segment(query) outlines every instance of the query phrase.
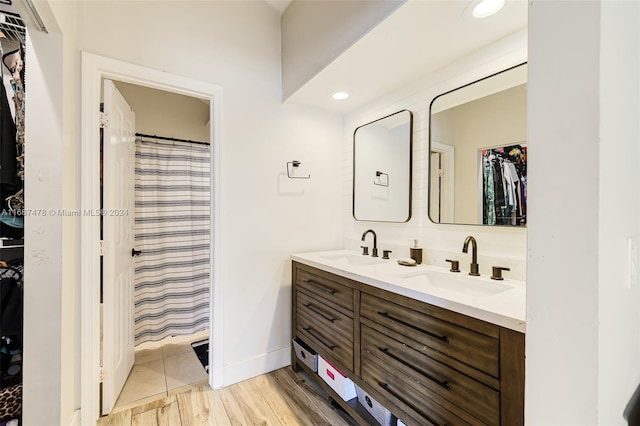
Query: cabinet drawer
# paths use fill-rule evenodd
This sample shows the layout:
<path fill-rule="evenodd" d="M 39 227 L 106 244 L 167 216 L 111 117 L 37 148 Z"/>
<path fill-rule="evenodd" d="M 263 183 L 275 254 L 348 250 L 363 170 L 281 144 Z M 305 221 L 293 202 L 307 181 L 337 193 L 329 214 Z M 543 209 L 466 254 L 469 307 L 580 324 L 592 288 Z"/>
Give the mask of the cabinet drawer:
<path fill-rule="evenodd" d="M 297 321 L 297 334 L 303 337 L 303 340 L 322 356 L 332 361 L 336 361 L 353 372 L 353 333 L 347 336 L 334 332 L 323 325 L 318 323 L 317 320 L 310 316 L 305 311 L 298 311 L 296 319 Z"/>
<path fill-rule="evenodd" d="M 338 333 L 352 340 L 353 334 L 353 319 L 332 308 L 325 303 L 311 297 L 303 291 L 298 291 L 297 296 L 297 312 L 305 314 L 316 322 L 316 328 L 321 329 L 326 329 L 328 333 Z"/>
<path fill-rule="evenodd" d="M 398 341 L 368 327 L 363 325 L 361 329 L 362 343 L 362 352 L 379 360 L 378 365 L 388 365 L 403 373 L 403 377 L 424 393 L 435 393 L 449 401 L 487 425 L 500 425 L 500 394 L 495 390 L 453 369 L 448 366 L 425 355 L 403 342 Z"/>
<path fill-rule="evenodd" d="M 362 292 L 361 301 L 361 315 L 392 330 L 407 336 L 446 355 L 476 368 L 494 377 L 499 377 L 499 340 L 456 325 L 411 309 L 393 303 Z"/>
<path fill-rule="evenodd" d="M 330 301 L 346 308 L 350 311 L 353 311 L 353 303 L 354 297 L 352 288 L 338 282 L 323 274 L 315 274 L 298 267 L 296 284 L 310 292 Z"/>
<path fill-rule="evenodd" d="M 440 405 L 436 401 L 408 386 L 406 381 L 399 377 L 400 375 L 378 365 L 367 354 L 363 352 L 361 366 L 361 376 L 362 380 L 378 391 L 382 396 L 413 416 L 423 418 L 421 424 L 431 426 L 443 426 L 470 425 L 471 423 L 465 421 Z"/>

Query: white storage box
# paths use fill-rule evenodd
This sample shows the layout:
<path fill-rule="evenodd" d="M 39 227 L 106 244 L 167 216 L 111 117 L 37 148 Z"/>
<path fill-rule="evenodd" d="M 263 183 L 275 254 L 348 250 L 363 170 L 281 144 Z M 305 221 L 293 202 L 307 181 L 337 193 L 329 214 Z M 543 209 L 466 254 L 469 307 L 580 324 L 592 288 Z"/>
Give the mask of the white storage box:
<path fill-rule="evenodd" d="M 389 426 L 397 424 L 394 421 L 395 419 L 392 413 L 378 402 L 366 392 L 356 385 L 356 392 L 359 403 L 383 426 Z"/>
<path fill-rule="evenodd" d="M 343 400 L 348 401 L 356 397 L 355 384 L 349 379 L 339 370 L 334 366 L 320 356 L 318 356 L 318 374 Z"/>
<path fill-rule="evenodd" d="M 317 372 L 318 368 L 318 355 L 302 341 L 297 338 L 292 340 L 295 350 L 296 355 L 299 360 L 310 368 L 313 372 Z"/>
<path fill-rule="evenodd" d="M 400 420 L 398 418 L 397 422 L 397 426 L 406 426 L 406 424 Z"/>

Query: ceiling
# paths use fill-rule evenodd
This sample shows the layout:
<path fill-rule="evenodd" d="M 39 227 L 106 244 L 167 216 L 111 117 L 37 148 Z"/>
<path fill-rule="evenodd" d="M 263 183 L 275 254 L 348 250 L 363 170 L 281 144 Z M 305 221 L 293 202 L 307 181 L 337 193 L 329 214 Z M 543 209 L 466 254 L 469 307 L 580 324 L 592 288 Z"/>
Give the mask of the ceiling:
<path fill-rule="evenodd" d="M 385 20 L 362 38 L 290 97 L 287 102 L 316 106 L 343 113 L 349 112 L 446 66 L 457 60 L 527 27 L 527 0 L 508 0 L 504 8 L 497 14 L 483 19 L 475 19 L 470 16 L 469 0 L 409 0 Z M 334 101 L 330 95 L 337 90 L 346 90 L 352 95 L 346 101 Z"/>

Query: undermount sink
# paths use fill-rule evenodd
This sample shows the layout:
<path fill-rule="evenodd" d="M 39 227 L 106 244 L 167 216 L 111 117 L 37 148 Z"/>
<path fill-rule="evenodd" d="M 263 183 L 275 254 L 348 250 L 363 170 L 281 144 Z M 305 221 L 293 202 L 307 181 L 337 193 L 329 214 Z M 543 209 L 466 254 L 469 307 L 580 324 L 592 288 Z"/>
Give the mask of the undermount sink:
<path fill-rule="evenodd" d="M 495 281 L 491 281 L 484 278 L 470 277 L 472 276 L 428 270 L 430 271 L 423 271 L 400 275 L 400 278 L 411 280 L 419 280 L 429 285 L 447 290 L 472 296 L 481 297 L 491 296 L 512 289 L 510 285 Z"/>
<path fill-rule="evenodd" d="M 379 258 L 375 258 L 370 256 L 362 255 L 340 254 L 335 255 L 323 256 L 324 259 L 337 262 L 344 263 L 354 266 L 360 266 L 375 265 L 385 263 L 385 261 Z"/>

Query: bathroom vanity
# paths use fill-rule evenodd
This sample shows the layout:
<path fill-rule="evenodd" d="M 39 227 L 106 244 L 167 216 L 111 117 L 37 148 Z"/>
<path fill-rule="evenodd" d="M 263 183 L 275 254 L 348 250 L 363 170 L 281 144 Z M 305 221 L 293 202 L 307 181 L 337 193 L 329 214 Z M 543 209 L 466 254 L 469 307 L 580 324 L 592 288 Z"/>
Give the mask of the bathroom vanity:
<path fill-rule="evenodd" d="M 384 260 L 344 250 L 292 255 L 293 302 L 292 307 L 292 335 L 332 364 L 406 424 L 421 425 L 522 425 L 524 421 L 524 318 L 525 297 L 524 283 L 514 281 L 494 282 L 485 277 L 468 277 L 465 272 L 456 274 L 433 266 L 402 267 L 394 259 Z M 292 368 L 304 369 L 360 424 L 377 424 L 356 398 L 345 402 L 292 352 Z"/>

